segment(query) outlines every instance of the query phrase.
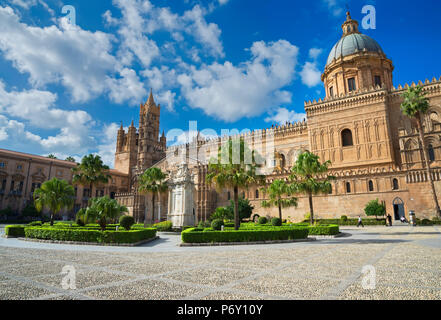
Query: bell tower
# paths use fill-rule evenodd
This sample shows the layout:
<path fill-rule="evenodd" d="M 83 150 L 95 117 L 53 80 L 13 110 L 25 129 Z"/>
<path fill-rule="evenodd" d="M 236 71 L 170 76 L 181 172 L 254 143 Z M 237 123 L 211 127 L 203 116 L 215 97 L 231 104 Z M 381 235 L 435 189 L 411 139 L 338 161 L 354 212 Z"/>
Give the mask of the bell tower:
<path fill-rule="evenodd" d="M 146 104 L 141 104 L 140 111 L 138 149 L 137 168 L 142 171 L 150 167 L 165 157 L 166 145 L 166 140 L 164 135 L 160 138 L 159 130 L 160 128 L 160 112 L 161 106 L 156 104 L 153 95 L 152 90 Z"/>

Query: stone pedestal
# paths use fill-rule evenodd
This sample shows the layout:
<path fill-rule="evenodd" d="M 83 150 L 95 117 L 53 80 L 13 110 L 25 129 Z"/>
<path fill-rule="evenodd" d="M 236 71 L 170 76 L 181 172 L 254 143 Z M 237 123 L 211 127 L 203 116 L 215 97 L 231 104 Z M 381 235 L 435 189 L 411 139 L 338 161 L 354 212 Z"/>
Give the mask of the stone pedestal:
<path fill-rule="evenodd" d="M 187 165 L 182 163 L 178 168 L 177 172 L 171 175 L 168 183 L 169 187 L 168 204 L 168 211 L 167 220 L 172 222 L 174 228 L 179 228 L 185 226 L 192 226 L 195 224 L 194 193 L 194 183 Z"/>

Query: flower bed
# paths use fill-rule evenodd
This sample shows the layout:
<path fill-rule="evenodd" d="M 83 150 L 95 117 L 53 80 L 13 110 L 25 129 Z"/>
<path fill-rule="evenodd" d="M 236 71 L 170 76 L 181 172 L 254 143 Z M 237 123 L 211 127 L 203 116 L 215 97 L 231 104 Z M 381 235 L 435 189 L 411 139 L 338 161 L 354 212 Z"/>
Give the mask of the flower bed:
<path fill-rule="evenodd" d="M 264 228 L 258 228 L 254 229 L 248 228 L 237 230 L 227 228 L 225 231 L 215 231 L 210 228 L 205 229 L 199 228 L 193 228 L 183 231 L 181 235 L 183 243 L 198 243 L 241 242 L 273 241 L 274 240 L 289 240 L 306 239 L 308 236 L 308 229 L 304 227 L 268 227 Z"/>

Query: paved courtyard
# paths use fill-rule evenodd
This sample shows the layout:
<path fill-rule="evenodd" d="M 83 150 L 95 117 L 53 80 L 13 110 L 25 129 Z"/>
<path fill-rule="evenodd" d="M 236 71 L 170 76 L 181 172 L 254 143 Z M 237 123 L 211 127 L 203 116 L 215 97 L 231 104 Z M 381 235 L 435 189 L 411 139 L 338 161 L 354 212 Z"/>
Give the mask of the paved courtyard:
<path fill-rule="evenodd" d="M 40 243 L 0 238 L 0 300 L 11 299 L 212 299 L 220 300 L 227 299 L 390 299 L 396 300 L 411 299 L 441 299 L 441 227 L 415 227 L 400 226 L 391 228 L 381 227 L 367 227 L 363 229 L 344 227 L 345 237 L 312 242 L 268 245 L 182 248 L 177 246 L 180 236 L 160 234 L 161 239 L 143 246 L 134 248 L 112 247 L 78 246 Z M 376 289 L 362 289 L 362 268 L 367 265 L 374 265 L 376 274 Z M 64 290 L 61 283 L 65 275 L 61 273 L 64 266 L 73 266 L 76 271 L 76 290 Z"/>

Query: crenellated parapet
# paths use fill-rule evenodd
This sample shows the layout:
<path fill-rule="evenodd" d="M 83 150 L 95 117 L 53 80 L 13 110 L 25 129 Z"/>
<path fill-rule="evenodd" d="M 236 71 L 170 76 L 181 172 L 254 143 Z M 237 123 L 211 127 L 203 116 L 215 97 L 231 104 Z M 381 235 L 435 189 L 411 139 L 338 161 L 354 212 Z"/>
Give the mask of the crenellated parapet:
<path fill-rule="evenodd" d="M 385 101 L 388 94 L 387 88 L 383 85 L 382 87 L 379 86 L 356 90 L 347 94 L 341 94 L 339 97 L 335 96 L 327 98 L 305 102 L 305 110 L 308 117 L 314 116 L 325 112 L 334 111 L 355 107 L 357 107 L 364 104 L 368 104 Z"/>

